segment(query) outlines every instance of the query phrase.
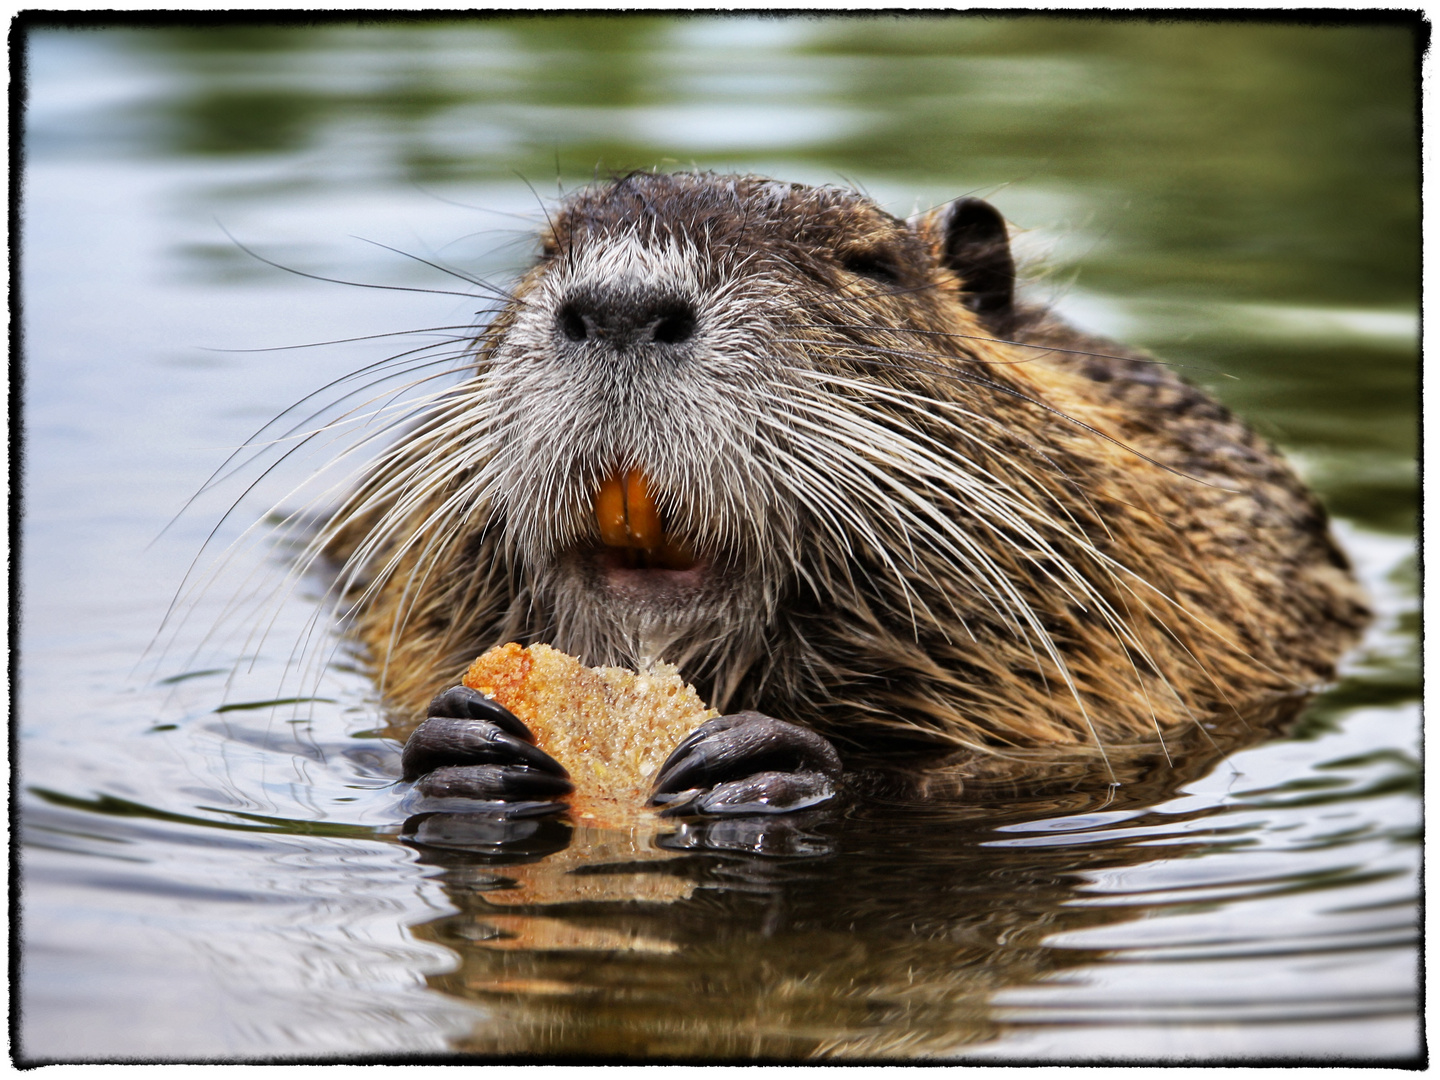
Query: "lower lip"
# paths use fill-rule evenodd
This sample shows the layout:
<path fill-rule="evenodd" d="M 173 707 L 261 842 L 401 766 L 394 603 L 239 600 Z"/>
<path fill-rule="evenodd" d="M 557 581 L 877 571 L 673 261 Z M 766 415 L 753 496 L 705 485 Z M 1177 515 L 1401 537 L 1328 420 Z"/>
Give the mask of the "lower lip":
<path fill-rule="evenodd" d="M 708 561 L 702 559 L 686 569 L 633 568 L 626 566 L 621 552 L 609 548 L 597 554 L 596 561 L 606 584 L 626 592 L 670 593 L 699 591 L 705 584 L 709 568 Z"/>

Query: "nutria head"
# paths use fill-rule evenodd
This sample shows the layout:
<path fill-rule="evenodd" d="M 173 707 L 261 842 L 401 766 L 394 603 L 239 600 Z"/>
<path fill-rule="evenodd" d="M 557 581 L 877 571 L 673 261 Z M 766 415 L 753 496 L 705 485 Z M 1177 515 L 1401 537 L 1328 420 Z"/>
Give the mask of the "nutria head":
<path fill-rule="evenodd" d="M 874 520 L 876 487 L 848 444 L 884 440 L 884 426 L 832 400 L 837 381 L 892 361 L 871 342 L 885 325 L 949 328 L 953 299 L 935 295 L 937 267 L 930 246 L 915 230 L 853 193 L 744 178 L 637 175 L 574 199 L 561 210 L 545 238 L 541 261 L 519 288 L 520 301 L 483 353 L 492 520 L 553 623 L 556 644 L 594 662 L 627 662 L 660 655 L 683 663 L 762 653 L 779 608 L 802 589 L 833 590 L 808 576 L 840 573 L 841 551 L 858 542 L 876 542 L 887 526 Z"/>

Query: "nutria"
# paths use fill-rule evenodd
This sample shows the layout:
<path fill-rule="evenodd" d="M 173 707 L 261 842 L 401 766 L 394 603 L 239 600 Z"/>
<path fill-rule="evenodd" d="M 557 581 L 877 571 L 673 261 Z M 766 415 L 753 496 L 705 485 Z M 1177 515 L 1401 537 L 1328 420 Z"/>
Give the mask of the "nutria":
<path fill-rule="evenodd" d="M 1204 393 L 1149 356 L 1073 330 L 1043 308 L 1018 301 L 1006 223 L 989 204 L 970 197 L 902 221 L 857 192 L 742 176 L 637 173 L 573 193 L 551 215 L 538 258 L 473 344 L 473 374 L 419 410 L 411 430 L 380 456 L 316 541 L 341 562 L 354 622 L 386 699 L 405 726 L 484 649 L 505 641 L 550 643 L 592 664 L 673 663 L 724 716 L 685 741 L 658 784 L 657 799 L 687 811 L 785 809 L 825 799 L 843 761 L 940 751 L 978 761 L 1059 749 L 1100 754 L 1196 728 L 1205 717 L 1322 683 L 1367 616 L 1345 558 L 1328 535 L 1325 512 L 1272 447 Z M 555 776 L 519 755 L 525 735 L 486 703 L 450 693 L 430 713 L 472 718 L 481 734 L 464 745 L 413 736 L 414 761 L 450 753 L 480 799 L 552 798 Z"/>

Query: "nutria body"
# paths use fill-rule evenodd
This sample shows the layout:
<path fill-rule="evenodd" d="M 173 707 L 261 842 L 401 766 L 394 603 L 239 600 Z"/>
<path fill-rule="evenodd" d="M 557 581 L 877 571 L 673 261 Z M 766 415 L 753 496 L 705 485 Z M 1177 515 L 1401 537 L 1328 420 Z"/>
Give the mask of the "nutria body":
<path fill-rule="evenodd" d="M 1042 310 L 1017 303 L 1004 222 L 973 199 L 903 222 L 853 192 L 733 176 L 640 174 L 578 192 L 554 211 L 540 256 L 475 343 L 473 375 L 420 413 L 411 432 L 380 458 L 325 531 L 327 548 L 347 563 L 356 623 L 386 697 L 403 723 L 490 645 L 547 642 L 595 665 L 670 661 L 721 712 L 754 709 L 824 734 L 846 755 L 929 745 L 993 756 L 1032 747 L 1105 747 L 1159 740 L 1210 715 L 1319 684 L 1367 617 L 1345 559 L 1328 536 L 1324 512 L 1271 447 L 1216 402 L 1147 356 L 1077 333 Z"/>

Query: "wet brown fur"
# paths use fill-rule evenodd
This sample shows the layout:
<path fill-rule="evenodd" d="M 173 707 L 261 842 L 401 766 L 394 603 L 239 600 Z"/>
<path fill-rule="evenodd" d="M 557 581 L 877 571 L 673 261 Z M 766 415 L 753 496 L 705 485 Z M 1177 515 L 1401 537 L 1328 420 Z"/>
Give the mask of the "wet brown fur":
<path fill-rule="evenodd" d="M 636 176 L 581 192 L 562 204 L 544 238 L 544 255 L 513 289 L 516 298 L 476 342 L 476 380 L 506 378 L 496 356 L 541 278 L 591 239 L 642 222 L 650 237 L 682 237 L 754 288 L 777 296 L 775 322 L 762 327 L 770 351 L 846 382 L 827 388 L 836 404 L 879 410 L 901 436 L 938 439 L 1046 513 L 1034 526 L 1053 548 L 1048 556 L 967 506 L 939 481 L 919 493 L 972 533 L 1036 614 L 1064 661 L 1064 672 L 1027 633 L 1006 626 L 960 567 L 897 525 L 886 503 L 903 497 L 901 479 L 875 481 L 875 505 L 857 508 L 896 549 L 881 553 L 858 540 L 848 554 L 805 536 L 784 539 L 806 570 L 784 582 L 761 648 L 740 644 L 745 655 L 681 668 L 723 712 L 749 708 L 812 726 L 852 753 L 922 743 L 995 755 L 1140 743 L 1325 681 L 1367 615 L 1344 558 L 1327 533 L 1325 513 L 1272 447 L 1208 396 L 1146 356 L 1078 333 L 1042 310 L 1020 307 L 987 325 L 962 303 L 966 280 L 944 264 L 941 212 L 903 223 L 854 193 L 738 177 Z M 435 524 L 412 514 L 365 563 L 369 588 L 353 621 L 402 728 L 482 650 L 500 642 L 544 640 L 551 625 L 505 531 L 482 507 L 404 550 L 404 540 Z M 334 522 L 329 552 L 349 558 L 384 515 L 381 486 L 399 457 L 362 485 Z M 1054 555 L 1069 562 L 1129 627 L 1124 634 L 1055 584 Z M 938 415 L 947 408 L 981 416 L 965 440 Z M 423 470 L 424 440 L 416 440 L 411 465 Z M 683 504 L 685 492 L 666 492 L 667 505 Z"/>

